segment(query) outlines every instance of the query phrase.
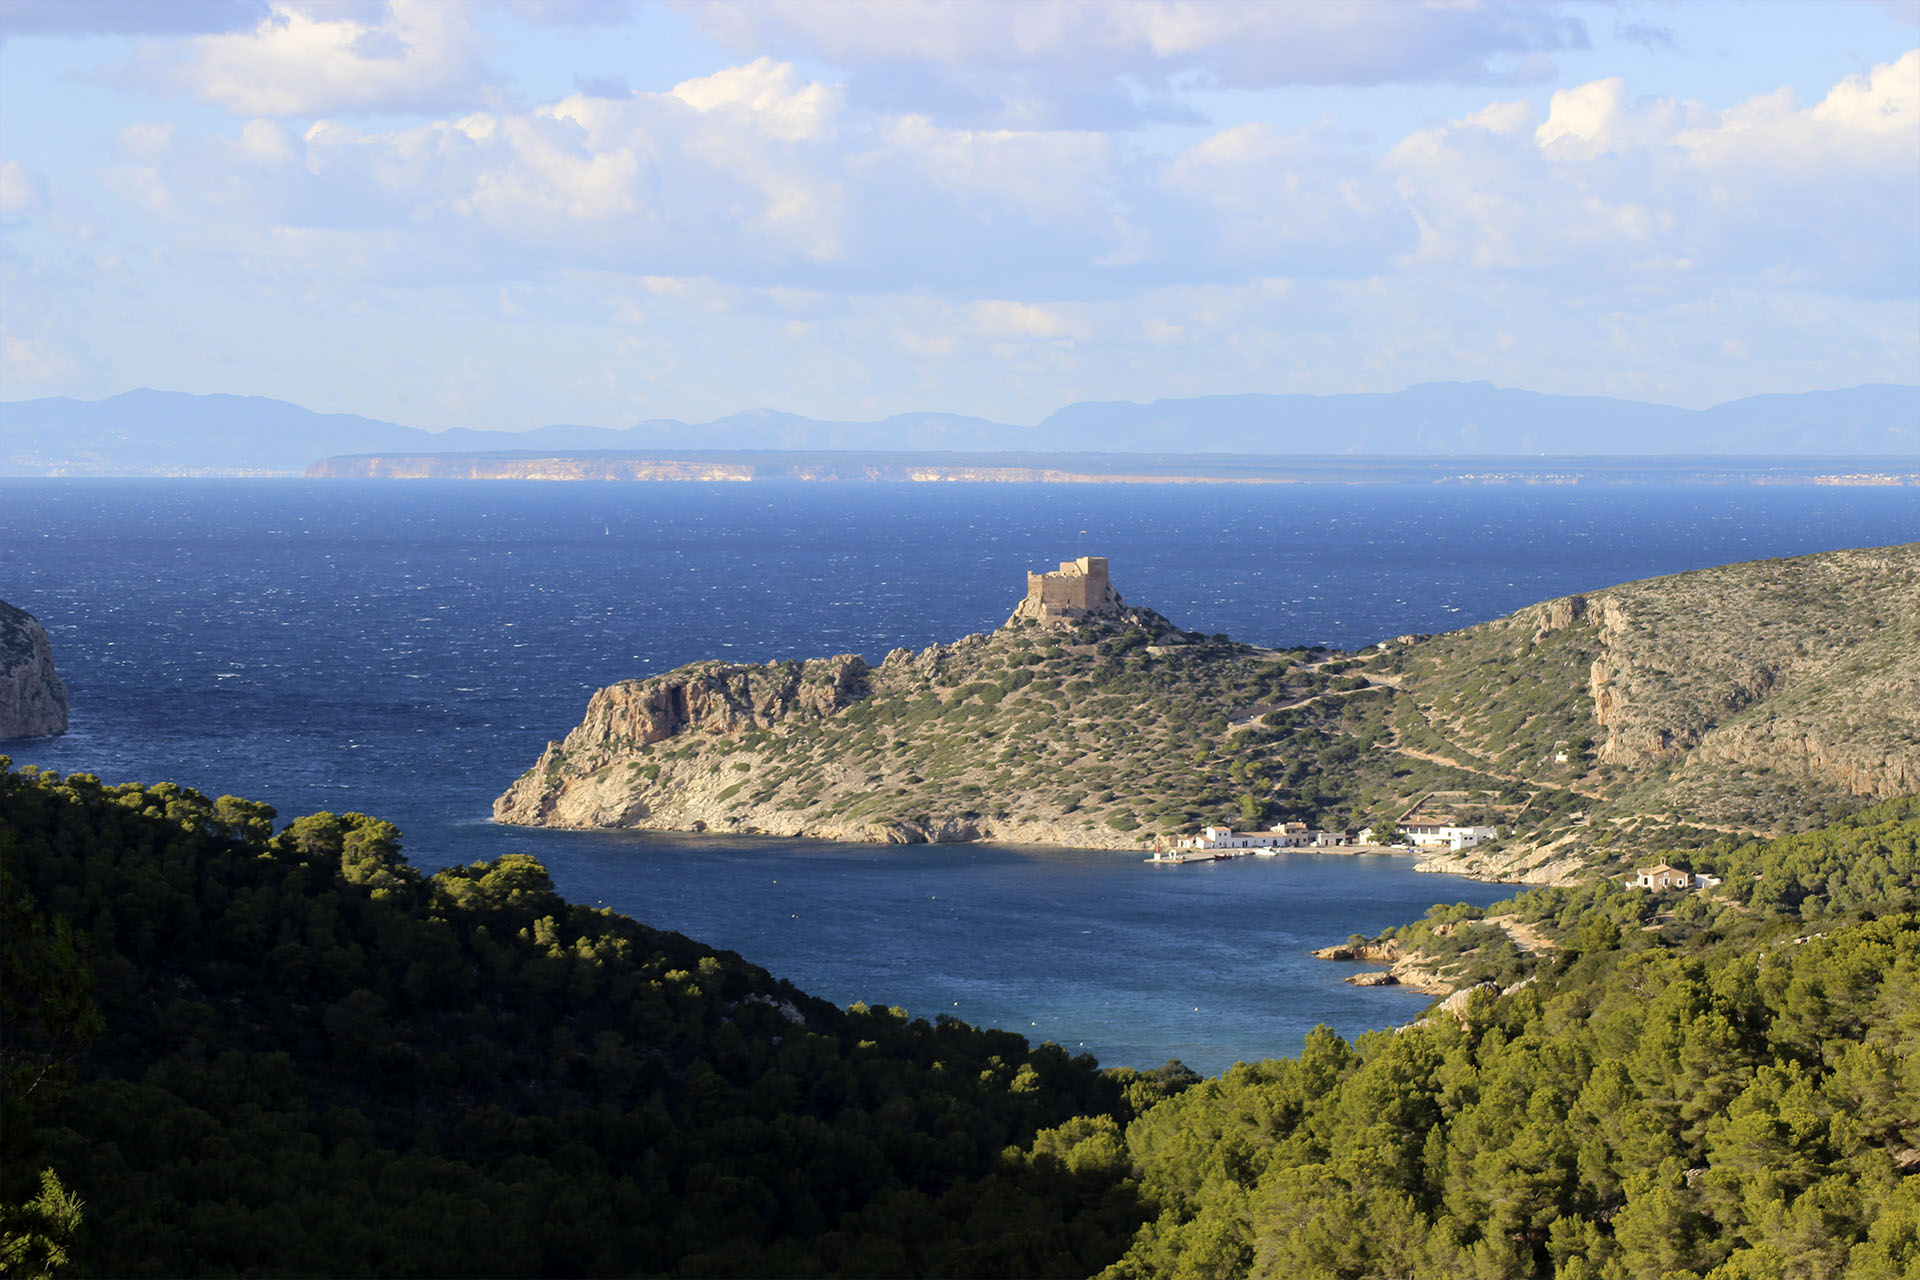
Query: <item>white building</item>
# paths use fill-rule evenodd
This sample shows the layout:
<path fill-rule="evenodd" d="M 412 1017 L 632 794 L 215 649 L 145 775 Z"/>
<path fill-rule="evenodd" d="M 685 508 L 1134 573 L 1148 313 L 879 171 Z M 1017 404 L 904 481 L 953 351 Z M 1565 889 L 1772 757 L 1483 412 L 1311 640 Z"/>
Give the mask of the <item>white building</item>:
<path fill-rule="evenodd" d="M 1305 848 L 1332 842 L 1329 833 L 1315 830 L 1300 822 L 1289 822 L 1263 832 L 1240 832 L 1224 826 L 1206 826 L 1200 835 L 1182 839 L 1176 847 L 1186 849 L 1213 850 L 1243 849 L 1252 850 L 1275 850 L 1291 848 Z"/>
<path fill-rule="evenodd" d="M 1672 889 L 1686 889 L 1692 884 L 1690 872 L 1662 863 L 1636 872 L 1629 886 L 1658 891 Z"/>
<path fill-rule="evenodd" d="M 1404 839 L 1416 847 L 1427 848 L 1444 848 L 1456 851 L 1498 838 L 1497 827 L 1456 824 L 1451 818 L 1412 816 L 1399 823 L 1399 829 Z"/>

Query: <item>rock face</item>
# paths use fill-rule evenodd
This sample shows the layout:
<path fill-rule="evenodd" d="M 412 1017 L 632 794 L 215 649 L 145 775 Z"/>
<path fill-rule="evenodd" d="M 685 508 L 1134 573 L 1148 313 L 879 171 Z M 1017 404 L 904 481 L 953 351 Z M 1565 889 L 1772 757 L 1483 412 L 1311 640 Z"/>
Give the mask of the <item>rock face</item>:
<path fill-rule="evenodd" d="M 42 625 L 31 615 L 0 600 L 0 739 L 49 736 L 65 732 L 68 725 L 68 690 L 55 671 L 50 643 Z"/>
<path fill-rule="evenodd" d="M 680 735 L 724 740 L 727 747 L 748 734 L 793 728 L 834 714 L 867 694 L 870 668 L 858 654 L 745 667 L 716 662 L 697 663 L 654 678 L 621 682 L 597 691 L 590 700 L 584 720 L 561 742 L 550 743 L 538 762 L 495 802 L 493 812 L 497 822 L 575 827 L 644 825 L 661 798 L 643 796 L 641 784 L 657 781 L 662 766 L 643 763 L 616 770 L 617 762 L 632 762 L 645 749 Z M 704 830 L 705 819 L 697 815 L 684 818 L 685 825 Z M 702 808 L 695 796 L 687 797 L 695 809 Z"/>

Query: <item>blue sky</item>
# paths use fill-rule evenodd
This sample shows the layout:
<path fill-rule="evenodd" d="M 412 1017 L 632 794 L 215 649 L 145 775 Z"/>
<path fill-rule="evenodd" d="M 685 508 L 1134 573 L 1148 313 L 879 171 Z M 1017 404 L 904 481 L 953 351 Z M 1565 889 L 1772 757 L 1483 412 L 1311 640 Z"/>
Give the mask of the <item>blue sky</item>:
<path fill-rule="evenodd" d="M 711 418 L 756 405 L 843 419 L 935 408 L 1028 424 L 1067 402 L 1219 393 L 1388 391 L 1443 378 L 1700 406 L 1745 395 L 1920 378 L 1920 3 L 1209 3 L 1192 0 L 963 0 L 638 4 L 537 0 L 0 0 L 0 398 L 108 395 L 135 387 L 264 395 L 436 429 Z"/>

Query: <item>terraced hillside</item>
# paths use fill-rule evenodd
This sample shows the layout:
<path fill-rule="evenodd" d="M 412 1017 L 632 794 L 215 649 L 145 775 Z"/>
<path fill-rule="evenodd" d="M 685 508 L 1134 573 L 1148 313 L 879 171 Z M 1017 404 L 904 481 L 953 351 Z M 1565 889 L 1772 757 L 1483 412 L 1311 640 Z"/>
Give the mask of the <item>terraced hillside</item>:
<path fill-rule="evenodd" d="M 985 839 L 1098 847 L 1135 847 L 1215 821 L 1247 826 L 1294 818 L 1334 827 L 1436 810 L 1508 829 L 1506 840 L 1448 865 L 1489 874 L 1561 880 L 1588 864 L 1688 836 L 1797 828 L 1822 813 L 1920 789 L 1920 544 L 1710 569 L 1558 600 L 1443 637 L 1403 637 L 1358 654 L 1263 649 L 1184 631 L 1150 610 L 1124 607 L 1064 624 L 1015 619 L 996 631 L 869 664 L 856 655 L 751 668 L 708 661 L 599 691 L 582 722 L 495 802 L 495 818 L 523 824 L 755 832 L 894 842 Z"/>

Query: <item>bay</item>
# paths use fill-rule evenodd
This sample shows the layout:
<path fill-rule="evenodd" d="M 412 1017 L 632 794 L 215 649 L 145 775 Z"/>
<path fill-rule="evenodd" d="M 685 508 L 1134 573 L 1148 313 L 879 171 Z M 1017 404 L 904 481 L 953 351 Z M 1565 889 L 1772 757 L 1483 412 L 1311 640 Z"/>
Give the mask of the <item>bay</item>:
<path fill-rule="evenodd" d="M 1312 962 L 1305 949 L 1416 916 L 1434 901 L 1491 901 L 1505 889 L 1414 873 L 1404 859 L 1300 855 L 1176 869 L 1147 867 L 1128 854 L 981 847 L 886 849 L 814 843 L 496 828 L 486 817 L 492 796 L 575 722 L 593 688 L 709 656 L 745 662 L 921 646 L 997 626 L 1023 591 L 1023 573 L 1080 553 L 1109 555 L 1120 591 L 1188 627 L 1265 644 L 1347 645 L 1471 624 L 1547 597 L 1730 561 L 1920 537 L 1920 500 L 1909 490 L 1782 487 L 1040 486 L 406 484 L 393 482 L 0 480 L 0 594 L 46 623 L 73 697 L 73 730 L 61 739 L 4 744 L 17 763 L 245 795 L 295 814 L 355 808 L 395 820 L 423 868 L 529 851 L 546 862 L 562 892 L 738 952 L 816 994 L 995 1024 L 1138 1066 L 1177 1056 L 1209 1072 L 1240 1058 L 1292 1053 L 1316 1021 L 1350 1034 L 1416 1013 L 1420 996 L 1342 986 L 1343 967 Z"/>

